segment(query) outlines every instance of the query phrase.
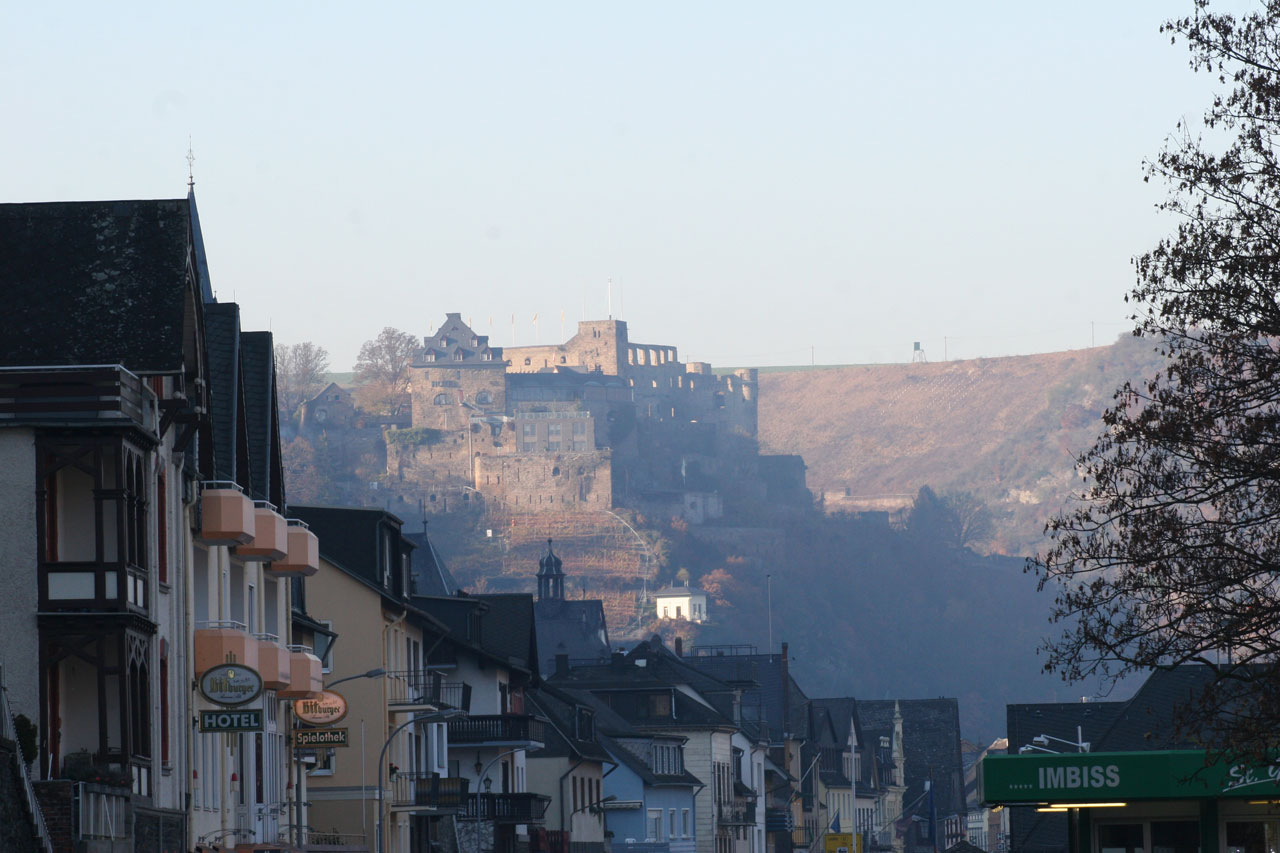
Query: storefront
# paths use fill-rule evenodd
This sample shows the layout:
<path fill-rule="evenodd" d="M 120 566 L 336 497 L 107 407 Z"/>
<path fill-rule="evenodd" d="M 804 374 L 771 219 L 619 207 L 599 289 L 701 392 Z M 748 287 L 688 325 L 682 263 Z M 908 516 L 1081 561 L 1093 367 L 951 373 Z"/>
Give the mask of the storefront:
<path fill-rule="evenodd" d="M 979 766 L 979 793 L 984 806 L 1031 807 L 1063 813 L 1069 819 L 1069 853 L 1273 853 L 1280 850 L 1280 763 L 1268 767 L 1220 762 L 1207 766 L 1204 751 L 1152 751 L 1064 754 L 988 755 Z"/>

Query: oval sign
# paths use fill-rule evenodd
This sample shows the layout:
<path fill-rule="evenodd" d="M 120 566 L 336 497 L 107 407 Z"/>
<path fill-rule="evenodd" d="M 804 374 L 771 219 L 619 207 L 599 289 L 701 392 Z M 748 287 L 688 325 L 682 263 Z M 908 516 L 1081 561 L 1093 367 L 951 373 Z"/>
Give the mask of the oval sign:
<path fill-rule="evenodd" d="M 257 671 L 244 665 L 228 663 L 207 670 L 200 679 L 200 689 L 202 694 L 212 702 L 226 706 L 237 706 L 249 703 L 261 694 L 263 687 L 263 680 Z"/>
<path fill-rule="evenodd" d="M 324 690 L 316 698 L 302 698 L 294 700 L 294 714 L 302 721 L 311 725 L 322 726 L 332 725 L 342 720 L 348 714 L 348 703 L 342 695 L 332 690 Z"/>

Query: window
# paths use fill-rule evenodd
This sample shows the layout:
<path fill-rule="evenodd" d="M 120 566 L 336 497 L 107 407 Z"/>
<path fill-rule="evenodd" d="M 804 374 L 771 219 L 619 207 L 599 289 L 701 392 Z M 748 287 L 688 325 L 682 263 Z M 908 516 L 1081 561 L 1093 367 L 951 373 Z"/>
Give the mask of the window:
<path fill-rule="evenodd" d="M 525 437 L 536 437 L 537 431 L 536 424 L 529 423 L 523 425 L 522 434 Z"/>
<path fill-rule="evenodd" d="M 682 837 L 690 837 L 691 833 L 691 820 L 690 809 L 684 807 L 681 811 L 681 833 Z"/>
<path fill-rule="evenodd" d="M 476 395 L 475 402 L 479 405 L 486 406 L 492 404 L 493 400 L 493 395 L 488 391 L 481 391 Z"/>
<path fill-rule="evenodd" d="M 646 842 L 659 842 L 662 838 L 662 809 L 649 809 L 647 813 L 646 838 Z"/>
<path fill-rule="evenodd" d="M 673 838 L 677 837 L 677 810 L 673 808 L 669 810 L 669 838 Z"/>
<path fill-rule="evenodd" d="M 548 427 L 548 435 L 558 437 L 562 435 L 562 426 L 559 424 L 550 424 Z"/>
<path fill-rule="evenodd" d="M 438 406 L 449 405 L 449 400 L 448 395 L 444 393 L 438 393 L 433 399 L 433 404 Z"/>
<path fill-rule="evenodd" d="M 561 442 L 558 440 L 550 440 L 548 443 L 548 451 L 559 451 L 561 448 Z"/>
<path fill-rule="evenodd" d="M 586 423 L 582 421 L 575 421 L 572 425 L 572 432 L 574 436 L 581 436 L 586 434 Z"/>

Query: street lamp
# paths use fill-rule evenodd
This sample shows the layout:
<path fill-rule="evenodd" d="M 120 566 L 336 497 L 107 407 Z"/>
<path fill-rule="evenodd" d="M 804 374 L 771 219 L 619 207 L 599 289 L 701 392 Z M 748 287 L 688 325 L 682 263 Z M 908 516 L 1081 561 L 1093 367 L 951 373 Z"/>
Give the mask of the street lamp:
<path fill-rule="evenodd" d="M 384 846 L 383 811 L 384 790 L 383 785 L 383 767 L 387 750 L 397 734 L 401 731 L 414 723 L 427 722 L 435 722 L 465 716 L 466 712 L 459 709 L 449 709 L 414 716 L 394 729 L 389 735 L 380 752 L 378 763 L 378 780 L 377 785 L 378 813 L 376 829 L 376 853 L 385 853 Z"/>
<path fill-rule="evenodd" d="M 302 784 L 303 780 L 302 763 L 298 758 L 296 742 L 295 738 L 294 753 L 295 774 L 294 797 L 294 841 L 297 846 L 301 846 L 303 833 L 302 806 Z M 386 670 L 382 668 L 375 668 L 363 673 L 344 677 L 325 685 L 324 689 L 327 690 L 339 684 L 356 679 L 367 678 L 377 678 L 386 674 Z M 298 730 L 296 715 L 294 721 L 294 731 Z"/>

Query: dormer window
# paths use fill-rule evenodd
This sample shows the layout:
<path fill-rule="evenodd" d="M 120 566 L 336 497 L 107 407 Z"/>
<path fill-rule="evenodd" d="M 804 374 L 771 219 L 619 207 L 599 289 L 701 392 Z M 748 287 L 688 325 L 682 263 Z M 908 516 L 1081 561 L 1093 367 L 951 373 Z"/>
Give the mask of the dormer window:
<path fill-rule="evenodd" d="M 436 353 L 433 351 L 429 351 L 426 355 L 426 361 L 430 362 L 434 362 L 436 359 Z"/>
<path fill-rule="evenodd" d="M 453 360 L 458 361 L 464 360 L 464 352 L 460 349 L 456 350 L 453 356 Z"/>

